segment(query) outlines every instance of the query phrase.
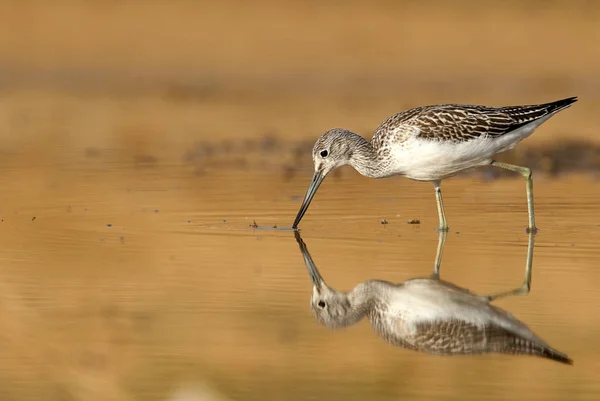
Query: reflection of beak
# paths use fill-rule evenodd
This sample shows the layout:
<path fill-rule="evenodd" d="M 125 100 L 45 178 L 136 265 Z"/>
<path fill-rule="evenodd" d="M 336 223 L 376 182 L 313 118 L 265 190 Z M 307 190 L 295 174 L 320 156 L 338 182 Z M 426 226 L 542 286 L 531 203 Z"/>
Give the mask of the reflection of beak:
<path fill-rule="evenodd" d="M 308 271 L 314 286 L 317 290 L 319 290 L 326 285 L 323 279 L 318 271 L 314 262 L 311 257 L 306 245 L 303 241 L 298 231 L 294 231 L 295 237 L 298 243 Z"/>
<path fill-rule="evenodd" d="M 315 171 L 306 193 L 305 197 L 299 211 L 293 224 L 292 228 L 296 229 L 298 225 L 308 208 L 317 190 L 321 184 L 326 175 L 319 171 Z"/>

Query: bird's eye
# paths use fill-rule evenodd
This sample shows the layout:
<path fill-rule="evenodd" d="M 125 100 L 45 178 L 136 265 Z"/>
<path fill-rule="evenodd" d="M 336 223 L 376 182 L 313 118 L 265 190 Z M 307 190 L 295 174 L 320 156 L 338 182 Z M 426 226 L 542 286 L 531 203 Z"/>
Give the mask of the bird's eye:
<path fill-rule="evenodd" d="M 326 306 L 325 302 L 321 300 L 321 301 L 318 302 L 318 305 L 320 308 L 324 308 Z"/>
<path fill-rule="evenodd" d="M 324 158 L 328 156 L 328 152 L 327 150 L 323 150 L 320 152 L 320 156 Z"/>

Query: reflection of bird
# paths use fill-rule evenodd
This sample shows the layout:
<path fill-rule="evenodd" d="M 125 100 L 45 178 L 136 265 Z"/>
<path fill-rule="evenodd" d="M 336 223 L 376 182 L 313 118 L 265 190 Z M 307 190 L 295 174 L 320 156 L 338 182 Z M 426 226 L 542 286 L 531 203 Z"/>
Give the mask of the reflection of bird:
<path fill-rule="evenodd" d="M 369 319 L 373 328 L 380 336 L 393 345 L 434 354 L 453 355 L 492 353 L 534 355 L 572 365 L 568 356 L 553 349 L 508 312 L 490 304 L 491 300 L 503 295 L 521 292 L 521 289 L 497 296 L 483 297 L 436 278 L 409 280 L 401 284 L 393 284 L 385 281 L 371 280 L 361 283 L 347 293 L 337 291 L 327 286 L 317 269 L 299 233 L 295 232 L 296 237 L 313 283 L 313 294 L 311 300 L 311 309 L 319 322 L 331 329 L 345 327 L 356 323 L 365 317 Z"/>
<path fill-rule="evenodd" d="M 495 154 L 511 149 L 519 142 L 533 133 L 536 128 L 555 114 L 578 100 L 573 97 L 541 105 L 512 106 L 496 108 L 492 107 L 450 104 L 419 107 L 395 114 L 383 121 L 375 131 L 371 142 L 356 134 L 345 129 L 335 128 L 324 133 L 314 144 L 312 155 L 315 171 L 302 204 L 293 225 L 297 227 L 322 181 L 329 172 L 340 166 L 349 164 L 365 177 L 380 178 L 398 175 L 419 181 L 429 181 L 434 184 L 439 218 L 440 230 L 448 230 L 442 199 L 440 184 L 442 180 L 472 167 L 491 165 L 520 173 L 526 178 L 529 221 L 528 231 L 536 231 L 534 215 L 531 172 L 529 168 L 498 162 L 492 159 Z"/>

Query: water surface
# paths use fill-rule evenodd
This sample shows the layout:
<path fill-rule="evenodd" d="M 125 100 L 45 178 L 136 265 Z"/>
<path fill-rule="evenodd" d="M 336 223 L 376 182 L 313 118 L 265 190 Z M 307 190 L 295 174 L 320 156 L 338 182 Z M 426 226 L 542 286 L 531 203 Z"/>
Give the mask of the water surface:
<path fill-rule="evenodd" d="M 0 394 L 4 400 L 135 399 L 153 400 L 190 399 L 202 393 L 210 399 L 251 400 L 363 399 L 390 400 L 408 396 L 412 399 L 594 399 L 600 389 L 598 351 L 600 292 L 598 182 L 586 176 L 555 179 L 536 177 L 534 190 L 539 231 L 536 240 L 531 294 L 499 300 L 498 305 L 512 312 L 550 344 L 575 360 L 572 367 L 537 358 L 491 355 L 471 357 L 439 357 L 391 347 L 372 332 L 367 320 L 342 331 L 330 331 L 315 321 L 309 307 L 311 283 L 291 230 L 253 229 L 291 226 L 310 176 L 285 181 L 269 172 L 199 174 L 179 164 L 142 169 L 122 162 L 99 166 L 94 160 L 48 168 L 15 166 L 0 177 L 3 192 L 0 265 Z M 301 224 L 302 236 L 324 278 L 334 289 L 349 289 L 368 278 L 398 282 L 432 273 L 437 243 L 435 199 L 431 185 L 402 179 L 370 180 L 346 171 L 341 178 L 327 178 Z M 484 182 L 466 177 L 445 181 L 444 196 L 450 228 L 441 269 L 442 278 L 483 295 L 518 287 L 523 280 L 527 248 L 525 184 L 520 178 Z M 405 224 L 416 217 L 422 224 Z"/>

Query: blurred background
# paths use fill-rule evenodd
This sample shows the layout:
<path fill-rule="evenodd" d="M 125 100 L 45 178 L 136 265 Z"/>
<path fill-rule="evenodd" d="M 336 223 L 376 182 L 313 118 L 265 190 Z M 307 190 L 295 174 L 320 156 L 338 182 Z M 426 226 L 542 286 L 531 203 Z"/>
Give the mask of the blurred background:
<path fill-rule="evenodd" d="M 463 399 L 597 399 L 600 390 L 598 261 L 600 145 L 597 112 L 600 105 L 600 3 L 593 1 L 347 1 L 38 0 L 0 0 L 0 244 L 0 400 L 152 400 Z M 494 356 L 443 358 L 392 348 L 372 333 L 367 321 L 341 332 L 331 332 L 314 321 L 309 309 L 310 283 L 291 232 L 260 229 L 291 225 L 312 172 L 311 149 L 315 139 L 327 129 L 340 126 L 369 137 L 382 120 L 395 112 L 426 104 L 449 103 L 505 105 L 542 103 L 579 95 L 576 105 L 556 115 L 503 159 L 533 167 L 538 226 L 532 294 L 500 302 L 555 347 L 576 360 L 572 368 L 536 358 Z M 346 290 L 369 278 L 399 281 L 429 274 L 435 254 L 437 217 L 432 186 L 403 179 L 369 180 L 347 167 L 327 179 L 303 221 L 303 237 L 329 285 Z M 491 292 L 520 284 L 526 253 L 526 204 L 523 178 L 483 168 L 443 183 L 450 228 L 442 276 L 477 292 Z M 404 224 L 415 217 L 421 225 Z"/>

